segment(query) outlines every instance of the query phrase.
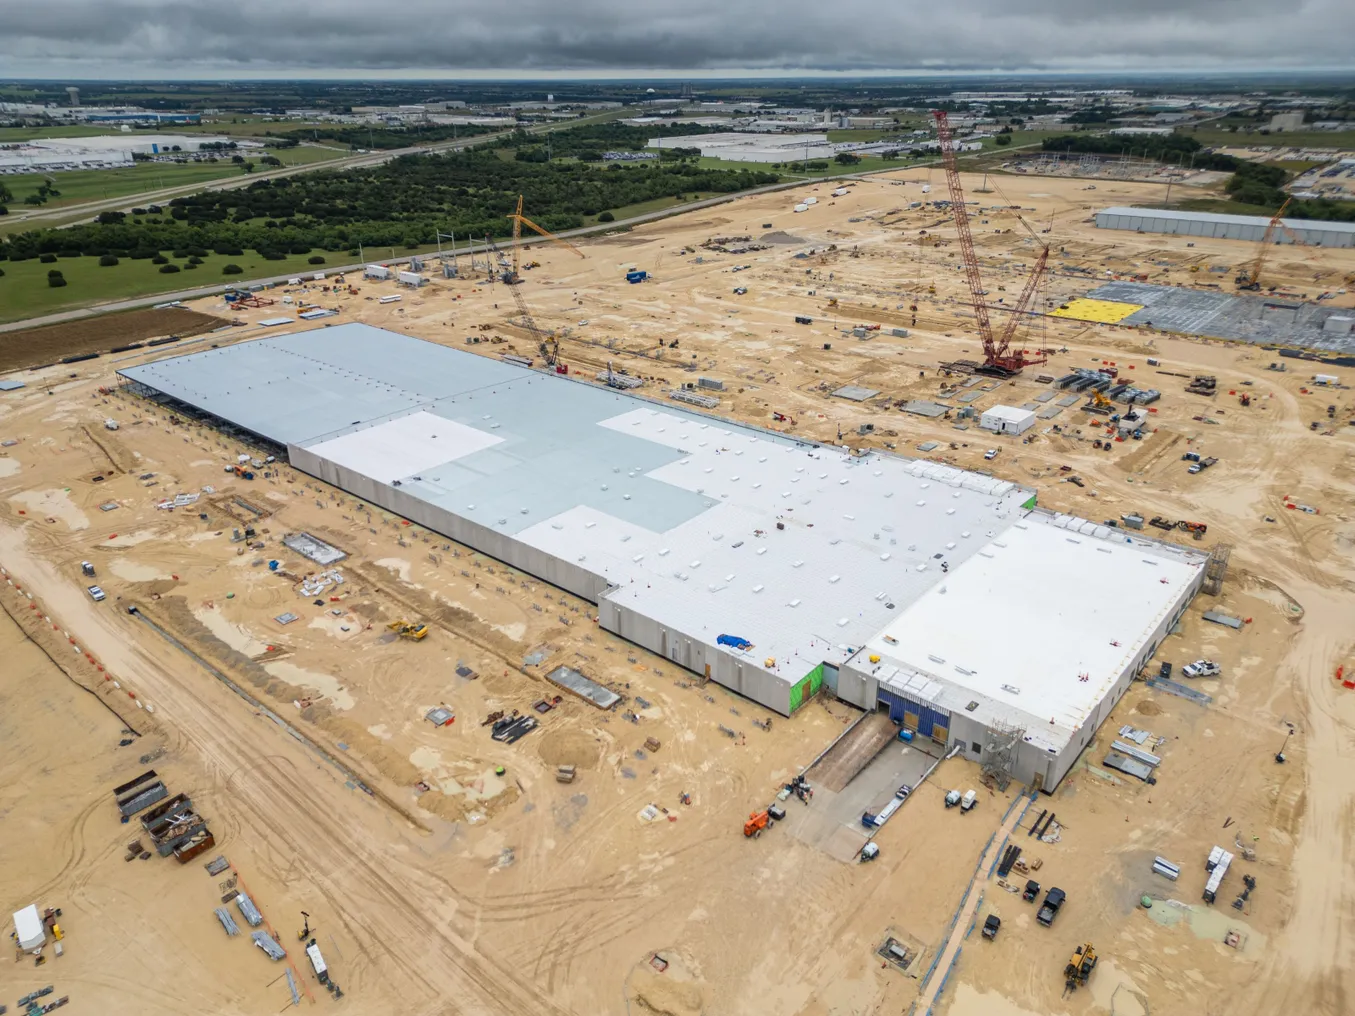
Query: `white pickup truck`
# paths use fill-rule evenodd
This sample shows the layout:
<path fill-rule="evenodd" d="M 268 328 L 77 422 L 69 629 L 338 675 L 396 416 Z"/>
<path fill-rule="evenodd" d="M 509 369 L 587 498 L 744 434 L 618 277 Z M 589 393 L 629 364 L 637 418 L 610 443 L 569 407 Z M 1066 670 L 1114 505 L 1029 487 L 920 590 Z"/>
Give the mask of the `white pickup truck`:
<path fill-rule="evenodd" d="M 1220 666 L 1212 661 L 1202 659 L 1186 665 L 1182 669 L 1182 673 L 1189 678 L 1207 677 L 1218 676 L 1221 672 Z"/>

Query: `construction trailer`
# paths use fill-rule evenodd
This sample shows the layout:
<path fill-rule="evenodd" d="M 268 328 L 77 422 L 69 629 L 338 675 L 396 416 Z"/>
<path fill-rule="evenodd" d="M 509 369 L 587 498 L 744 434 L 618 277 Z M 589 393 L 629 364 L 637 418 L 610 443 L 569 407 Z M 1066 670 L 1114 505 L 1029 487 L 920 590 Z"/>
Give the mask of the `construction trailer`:
<path fill-rule="evenodd" d="M 374 264 L 368 264 L 364 270 L 364 279 L 380 281 L 387 280 L 391 277 L 392 273 L 391 269 L 387 266 Z"/>
<path fill-rule="evenodd" d="M 996 433 L 1014 435 L 1020 435 L 1031 429 L 1036 423 L 1036 412 L 1009 406 L 995 405 L 984 411 L 980 417 L 979 427 Z"/>
<path fill-rule="evenodd" d="M 1258 243 L 1265 239 L 1272 221 L 1269 217 L 1127 207 L 1111 207 L 1096 213 L 1095 220 L 1098 228 L 1237 240 Z M 1287 230 L 1277 233 L 1271 231 L 1275 243 L 1300 243 L 1311 246 L 1336 247 L 1355 247 L 1355 223 L 1286 218 L 1282 221 Z"/>
<path fill-rule="evenodd" d="M 1015 778 L 1053 786 L 1198 588 L 1207 555 L 1038 507 L 1034 491 L 996 477 L 888 454 L 859 454 L 594 384 L 356 324 L 238 344 L 122 370 L 130 383 L 284 447 L 291 466 L 595 604 L 598 625 L 786 716 L 819 694 L 834 694 L 865 709 L 885 708 L 902 725 L 981 762 L 1002 752 L 1012 730 L 1026 731 L 1008 751 Z M 1116 586 L 1115 601 L 1084 595 L 1089 572 Z M 290 393 L 285 403 L 267 396 L 282 386 Z M 718 641 L 721 632 L 737 634 L 739 646 Z"/>

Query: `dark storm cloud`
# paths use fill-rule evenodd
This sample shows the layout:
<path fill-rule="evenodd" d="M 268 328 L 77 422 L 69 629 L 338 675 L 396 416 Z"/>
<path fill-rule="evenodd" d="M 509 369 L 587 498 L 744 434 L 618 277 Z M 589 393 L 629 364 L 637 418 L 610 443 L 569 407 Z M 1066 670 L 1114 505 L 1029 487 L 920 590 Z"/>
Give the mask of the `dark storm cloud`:
<path fill-rule="evenodd" d="M 597 73 L 634 69 L 715 70 L 1076 69 L 1350 66 L 1355 6 L 1350 0 L 1301 0 L 1279 8 L 1270 0 L 870 0 L 688 0 L 682 3 L 627 0 L 400 0 L 386 3 L 352 0 L 250 0 L 222 4 L 190 0 L 0 0 L 0 74 L 49 77 L 85 68 L 89 76 L 284 73 L 409 70 Z"/>

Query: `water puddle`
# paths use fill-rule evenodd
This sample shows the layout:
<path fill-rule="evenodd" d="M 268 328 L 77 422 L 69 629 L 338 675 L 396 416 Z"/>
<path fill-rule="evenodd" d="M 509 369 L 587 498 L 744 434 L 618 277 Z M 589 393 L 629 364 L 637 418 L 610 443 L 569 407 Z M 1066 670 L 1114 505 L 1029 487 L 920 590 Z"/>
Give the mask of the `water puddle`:
<path fill-rule="evenodd" d="M 314 691 L 326 697 L 335 708 L 342 710 L 352 709 L 356 701 L 349 692 L 342 688 L 338 679 L 333 676 L 304 669 L 286 661 L 277 661 L 264 664 L 264 668 L 273 675 L 291 684 Z"/>

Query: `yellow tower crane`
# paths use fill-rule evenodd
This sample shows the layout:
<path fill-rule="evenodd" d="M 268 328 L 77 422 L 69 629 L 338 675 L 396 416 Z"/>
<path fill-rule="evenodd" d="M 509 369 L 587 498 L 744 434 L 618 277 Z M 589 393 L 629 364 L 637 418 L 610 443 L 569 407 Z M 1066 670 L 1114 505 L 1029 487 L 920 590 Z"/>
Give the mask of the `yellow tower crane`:
<path fill-rule="evenodd" d="M 568 241 L 551 233 L 522 214 L 523 206 L 523 197 L 520 193 L 515 212 L 508 216 L 513 222 L 512 240 L 513 240 L 511 276 L 503 281 L 515 284 L 520 280 L 520 250 L 521 230 L 524 225 L 547 239 L 566 247 L 581 257 L 585 257 L 584 253 L 577 247 Z"/>

